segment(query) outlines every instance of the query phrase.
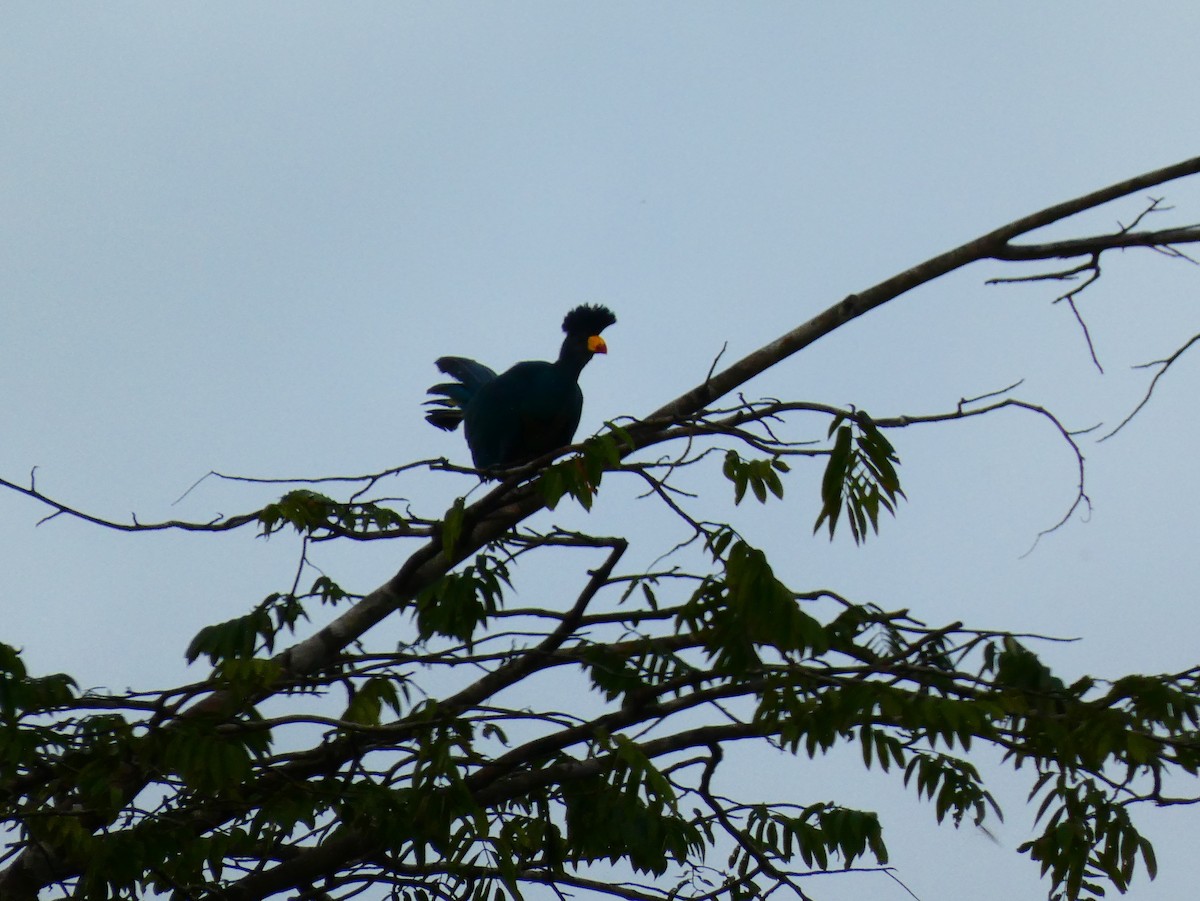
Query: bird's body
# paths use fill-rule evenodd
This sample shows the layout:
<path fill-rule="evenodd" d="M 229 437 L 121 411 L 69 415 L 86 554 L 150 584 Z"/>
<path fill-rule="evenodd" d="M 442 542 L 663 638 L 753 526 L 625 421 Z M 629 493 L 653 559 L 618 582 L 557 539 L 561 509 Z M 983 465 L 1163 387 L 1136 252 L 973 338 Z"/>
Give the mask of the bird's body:
<path fill-rule="evenodd" d="M 445 430 L 454 430 L 461 421 L 476 468 L 483 470 L 516 466 L 570 443 L 581 418 L 583 398 L 577 377 L 594 354 L 608 350 L 599 332 L 615 322 L 615 317 L 606 307 L 583 305 L 568 313 L 562 325 L 566 336 L 556 362 L 530 361 L 518 363 L 500 375 L 482 364 L 464 357 L 442 357 L 436 363 L 439 369 L 457 381 L 430 387 L 432 410 L 425 416 L 430 423 Z"/>

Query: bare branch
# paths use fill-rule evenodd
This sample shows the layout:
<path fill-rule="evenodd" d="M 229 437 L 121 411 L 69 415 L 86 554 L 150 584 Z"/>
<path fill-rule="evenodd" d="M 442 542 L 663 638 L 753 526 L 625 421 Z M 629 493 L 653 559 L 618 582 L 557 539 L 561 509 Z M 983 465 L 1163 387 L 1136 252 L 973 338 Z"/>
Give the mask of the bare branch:
<path fill-rule="evenodd" d="M 31 486 L 27 488 L 0 477 L 0 486 L 30 498 L 55 510 L 39 521 L 39 525 L 61 515 L 65 515 L 106 528 L 129 532 L 159 531 L 172 529 L 185 531 L 220 532 L 233 530 L 258 520 L 258 512 L 243 514 L 231 517 L 220 516 L 206 523 L 173 520 L 164 522 L 146 524 L 137 522 L 135 518 L 128 523 L 109 520 L 83 512 L 53 499 L 37 490 L 33 484 L 31 471 Z"/>
<path fill-rule="evenodd" d="M 1143 368 L 1160 367 L 1153 377 L 1142 399 L 1128 415 L 1114 428 L 1098 440 L 1103 441 L 1108 440 L 1124 428 L 1150 401 L 1159 380 L 1181 356 L 1200 340 L 1200 333 L 1190 338 L 1187 342 L 1166 358 L 1139 365 L 1133 368 Z"/>
<path fill-rule="evenodd" d="M 1174 245 L 1200 242 L 1200 225 L 1190 225 L 1176 228 L 1145 232 L 1131 232 L 1119 231 L 1112 234 L 1091 236 L 1037 244 L 1015 244 L 1007 243 L 989 256 L 994 259 L 1006 261 L 1026 261 L 1068 258 L 1097 255 L 1107 250 L 1139 247 L 1150 248 L 1162 248 Z"/>
<path fill-rule="evenodd" d="M 1177 179 L 1200 172 L 1200 156 L 1125 180 L 1018 219 L 947 252 L 932 258 L 857 294 L 852 294 L 796 328 L 733 364 L 717 375 L 661 408 L 649 417 L 650 421 L 681 418 L 699 411 L 712 401 L 729 393 L 755 376 L 859 316 L 917 287 L 970 264 L 985 259 L 1003 259 L 1013 239 L 1128 195 Z M 1192 227 L 1188 229 L 1157 232 L 1141 246 L 1153 246 L 1200 241 L 1200 228 Z M 1098 248 L 1094 245 L 1073 245 L 1071 255 L 1083 255 Z M 1126 236 L 1101 236 L 1101 240 L 1126 239 L 1126 246 L 1137 246 L 1138 239 Z M 1012 259 L 1041 259 L 1046 255 L 1020 256 L 1026 252 L 1017 248 Z M 1065 245 L 1061 242 L 1055 245 L 1047 245 L 1056 257 Z"/>

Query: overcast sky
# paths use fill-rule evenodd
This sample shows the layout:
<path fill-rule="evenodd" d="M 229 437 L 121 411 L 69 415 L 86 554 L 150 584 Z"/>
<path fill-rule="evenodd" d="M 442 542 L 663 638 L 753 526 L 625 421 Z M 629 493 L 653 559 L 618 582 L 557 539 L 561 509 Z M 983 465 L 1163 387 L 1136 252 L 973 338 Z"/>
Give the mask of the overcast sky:
<path fill-rule="evenodd" d="M 701 379 L 721 347 L 737 358 L 857 290 L 1034 209 L 1199 153 L 1200 6 L 1190 3 L 507 3 L 6 3 L 0 21 L 0 476 L 22 481 L 36 465 L 38 488 L 100 516 L 199 519 L 251 509 L 271 494 L 206 482 L 176 507 L 171 503 L 209 469 L 269 477 L 369 472 L 430 455 L 468 461 L 463 439 L 427 427 L 419 409 L 439 354 L 469 354 L 495 367 L 556 354 L 562 313 L 580 302 L 604 302 L 618 313 L 607 355 L 586 369 L 583 434 L 620 415 L 645 415 Z M 1075 459 L 1044 420 L 1014 414 L 895 435 L 909 501 L 867 548 L 810 537 L 820 479 L 816 466 L 790 476 L 788 504 L 737 521 L 797 590 L 826 587 L 925 619 L 1080 638 L 1043 652 L 1065 677 L 1177 670 L 1197 662 L 1194 410 L 1200 359 L 1184 359 L 1132 427 L 1103 445 L 1084 439 L 1093 510 L 1026 551 L 1072 504 Z M 1115 257 L 1082 303 L 1105 373 L 1100 376 L 1055 286 L 985 287 L 1002 267 L 971 269 L 892 303 L 758 378 L 747 393 L 861 406 L 876 415 L 933 412 L 1025 378 L 1017 397 L 1053 408 L 1072 429 L 1121 420 L 1149 378 L 1130 366 L 1163 357 L 1200 329 L 1200 269 L 1146 252 Z M 183 649 L 200 626 L 235 616 L 292 581 L 296 546 L 286 539 L 118 534 L 62 519 L 34 528 L 44 509 L 0 492 L 0 557 L 5 585 L 3 641 L 23 647 L 35 672 L 69 670 L 86 686 L 151 688 L 201 674 L 184 666 Z M 794 800 L 838 800 L 882 810 L 897 873 L 922 900 L 1042 898 L 1034 865 L 1013 850 L 1029 833 L 1021 779 L 997 781 L 1010 813 L 993 843 L 973 830 L 934 829 L 932 807 L 860 771 L 773 755 L 763 764 L 794 779 Z M 1176 900 L 1193 891 L 1200 812 L 1143 812 L 1164 872 L 1135 897 Z M 368 591 L 398 567 L 397 548 L 330 550 L 322 561 L 347 588 Z M 591 518 L 570 521 L 603 533 L 638 519 L 671 529 L 626 487 L 608 490 Z M 812 885 L 821 900 L 909 897 L 885 876 L 837 876 Z M 466 487 L 460 479 L 422 477 L 395 490 L 438 509 Z M 1200 222 L 1198 186 L 1171 184 L 1161 225 Z M 1135 217 L 1145 199 L 1136 197 L 1080 224 L 1078 233 L 1108 230 Z M 643 564 L 666 548 L 650 540 L 632 553 Z"/>

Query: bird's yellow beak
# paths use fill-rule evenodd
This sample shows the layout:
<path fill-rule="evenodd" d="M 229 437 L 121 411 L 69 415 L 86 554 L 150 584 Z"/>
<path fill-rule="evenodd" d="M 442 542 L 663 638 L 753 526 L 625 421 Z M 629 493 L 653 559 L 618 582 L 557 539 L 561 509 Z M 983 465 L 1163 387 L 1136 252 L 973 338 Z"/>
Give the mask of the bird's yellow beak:
<path fill-rule="evenodd" d="M 588 350 L 593 353 L 598 353 L 607 354 L 607 346 L 603 338 L 598 335 L 588 337 L 587 342 Z"/>

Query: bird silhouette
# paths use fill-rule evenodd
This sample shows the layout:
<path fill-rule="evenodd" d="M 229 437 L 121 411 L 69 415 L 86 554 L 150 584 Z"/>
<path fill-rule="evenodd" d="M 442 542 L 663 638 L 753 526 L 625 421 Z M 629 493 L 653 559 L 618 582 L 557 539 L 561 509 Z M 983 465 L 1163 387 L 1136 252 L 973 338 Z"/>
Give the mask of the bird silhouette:
<path fill-rule="evenodd" d="M 602 305 L 581 305 L 571 310 L 563 320 L 564 339 L 556 362 L 534 361 L 519 362 L 499 376 L 489 367 L 469 358 L 448 356 L 436 360 L 437 369 L 456 380 L 431 386 L 426 420 L 438 428 L 453 432 L 461 422 L 475 467 L 482 470 L 506 468 L 518 465 L 571 443 L 581 417 L 583 397 L 577 378 L 595 353 L 607 353 L 607 345 L 599 333 L 617 321 L 615 315 Z"/>

